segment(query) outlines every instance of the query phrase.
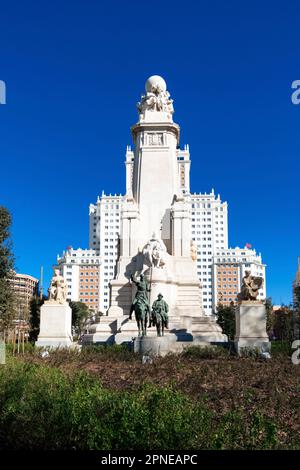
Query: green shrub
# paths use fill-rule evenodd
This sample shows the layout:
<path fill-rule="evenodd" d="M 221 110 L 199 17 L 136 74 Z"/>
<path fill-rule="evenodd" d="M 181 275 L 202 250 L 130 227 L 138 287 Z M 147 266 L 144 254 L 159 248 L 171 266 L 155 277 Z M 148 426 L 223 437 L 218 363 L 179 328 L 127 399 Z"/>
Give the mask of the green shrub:
<path fill-rule="evenodd" d="M 83 346 L 81 352 L 82 357 L 98 360 L 114 360 L 129 361 L 133 361 L 137 359 L 138 355 L 133 353 L 128 345 L 119 345 L 116 344 L 112 345 L 99 345 Z"/>
<path fill-rule="evenodd" d="M 24 344 L 24 352 L 30 354 L 34 354 L 36 350 L 34 344 L 30 342 L 28 342 Z M 6 345 L 6 353 L 11 356 L 13 353 L 13 344 L 11 343 L 7 344 Z M 22 355 L 22 346 L 20 343 L 19 354 Z M 17 356 L 17 345 L 16 343 L 15 349 L 15 353 Z"/>
<path fill-rule="evenodd" d="M 230 352 L 226 349 L 221 346 L 209 345 L 211 346 L 191 346 L 185 349 L 182 354 L 185 357 L 205 359 L 225 358 L 230 356 Z"/>
<path fill-rule="evenodd" d="M 247 346 L 240 348 L 240 350 L 239 355 L 244 358 L 261 359 L 261 352 L 260 348 L 256 347 L 245 347 Z"/>
<path fill-rule="evenodd" d="M 0 369 L 0 448 L 37 450 L 58 449 L 138 450 L 205 449 L 271 449 L 280 448 L 277 437 L 277 423 L 258 409 L 248 409 L 248 402 L 241 408 L 222 414 L 209 410 L 204 400 L 194 401 L 171 386 L 160 387 L 146 384 L 137 390 L 122 392 L 105 389 L 97 378 L 84 372 L 65 373 L 60 369 L 26 363 L 10 357 L 7 364 Z M 289 445 L 296 449 L 299 439 Z"/>
<path fill-rule="evenodd" d="M 271 346 L 271 350 L 272 356 L 292 357 L 291 356 L 293 352 L 293 351 L 291 347 L 292 343 L 291 341 L 287 341 L 275 340 L 277 341 L 272 341 Z"/>

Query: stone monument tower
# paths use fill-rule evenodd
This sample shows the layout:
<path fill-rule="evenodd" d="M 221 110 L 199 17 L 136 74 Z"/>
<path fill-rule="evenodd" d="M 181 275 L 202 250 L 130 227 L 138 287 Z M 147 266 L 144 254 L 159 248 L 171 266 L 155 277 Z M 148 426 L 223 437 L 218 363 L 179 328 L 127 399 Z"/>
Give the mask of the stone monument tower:
<path fill-rule="evenodd" d="M 149 299 L 151 306 L 158 293 L 162 293 L 170 308 L 169 315 L 169 332 L 176 336 L 176 342 L 191 341 L 198 343 L 221 342 L 227 339 L 222 333 L 220 328 L 212 318 L 204 316 L 202 305 L 202 296 L 201 287 L 197 274 L 195 250 L 191 234 L 190 209 L 181 190 L 177 158 L 177 150 L 179 146 L 180 128 L 173 120 L 174 107 L 164 79 L 159 76 L 151 76 L 146 83 L 146 92 L 137 105 L 139 120 L 131 129 L 134 143 L 134 155 L 131 174 L 127 186 L 122 209 L 122 217 L 120 239 L 120 250 L 115 279 L 111 281 L 111 299 L 107 317 L 102 317 L 100 323 L 94 326 L 92 337 L 93 343 L 113 336 L 116 342 L 130 341 L 137 333 L 136 323 L 127 319 L 135 292 L 135 285 L 131 281 L 131 276 L 138 278 L 142 273 L 150 286 Z"/>

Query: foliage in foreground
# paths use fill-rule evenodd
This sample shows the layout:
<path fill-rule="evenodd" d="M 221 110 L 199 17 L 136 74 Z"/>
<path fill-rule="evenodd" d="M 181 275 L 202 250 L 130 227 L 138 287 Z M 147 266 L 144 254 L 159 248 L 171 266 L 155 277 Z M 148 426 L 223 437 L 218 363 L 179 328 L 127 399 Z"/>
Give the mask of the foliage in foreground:
<path fill-rule="evenodd" d="M 227 335 L 227 336 L 229 340 L 233 340 L 235 335 L 235 308 L 233 302 L 228 306 L 220 303 L 219 303 L 217 307 L 217 313 L 216 311 L 218 325 L 222 328 L 222 332 Z"/>
<path fill-rule="evenodd" d="M 220 346 L 210 345 L 208 346 L 191 346 L 185 349 L 182 353 L 183 357 L 187 357 L 195 359 L 213 359 L 230 357 L 230 352 L 229 350 L 222 347 Z"/>
<path fill-rule="evenodd" d="M 16 305 L 14 293 L 9 280 L 13 276 L 14 258 L 12 251 L 12 247 L 10 231 L 12 222 L 12 217 L 8 210 L 4 207 L 0 205 L 0 332 L 4 333 L 9 329 L 16 314 Z"/>
<path fill-rule="evenodd" d="M 30 364 L 10 358 L 8 364 L 0 369 L 0 447 L 18 449 L 99 449 L 103 450 L 134 449 L 152 450 L 181 449 L 268 449 L 281 448 L 280 438 L 275 421 L 264 415 L 263 410 L 241 408 L 219 415 L 208 409 L 204 401 L 196 402 L 170 386 L 160 387 L 146 384 L 138 390 L 122 392 L 105 389 L 97 378 L 82 372 L 67 374 L 56 368 Z M 297 448 L 299 442 L 289 442 L 289 448 Z"/>

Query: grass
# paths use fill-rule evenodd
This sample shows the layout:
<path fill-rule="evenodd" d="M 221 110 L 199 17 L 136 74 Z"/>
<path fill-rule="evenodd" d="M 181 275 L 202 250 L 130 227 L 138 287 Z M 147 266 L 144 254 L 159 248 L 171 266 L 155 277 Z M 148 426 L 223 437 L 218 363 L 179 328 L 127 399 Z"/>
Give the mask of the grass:
<path fill-rule="evenodd" d="M 42 358 L 39 350 L 28 348 L 23 357 L 12 357 L 8 351 L 8 363 L 0 368 L 0 448 L 27 449 L 99 449 L 104 450 L 133 449 L 154 450 L 178 449 L 300 449 L 300 368 L 292 364 L 290 358 L 281 352 L 268 361 L 250 357 L 239 358 L 218 347 L 191 348 L 178 355 L 170 355 L 155 359 L 152 364 L 142 364 L 141 358 L 124 347 L 109 347 L 91 347 L 78 351 L 63 350 L 51 351 L 48 357 Z"/>
<path fill-rule="evenodd" d="M 33 364 L 10 358 L 7 365 L 0 370 L 0 441 L 2 449 L 91 449 L 112 450 L 125 449 L 129 450 L 208 449 L 260 449 L 293 448 L 299 446 L 299 439 L 291 440 L 287 446 L 281 444 L 279 429 L 275 419 L 267 416 L 263 410 L 242 407 L 219 414 L 210 409 L 206 399 L 195 400 L 171 385 L 159 386 L 152 384 L 144 384 L 131 391 L 123 392 L 104 388 L 98 378 L 82 371 L 69 374 L 59 368 Z"/>

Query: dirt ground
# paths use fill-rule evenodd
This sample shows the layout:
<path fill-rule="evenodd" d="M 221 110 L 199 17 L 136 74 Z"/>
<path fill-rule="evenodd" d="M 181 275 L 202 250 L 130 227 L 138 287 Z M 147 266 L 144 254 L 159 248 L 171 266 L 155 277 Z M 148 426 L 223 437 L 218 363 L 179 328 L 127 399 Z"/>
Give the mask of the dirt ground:
<path fill-rule="evenodd" d="M 116 355 L 91 353 L 74 355 L 61 352 L 43 359 L 39 356 L 25 355 L 24 360 L 61 368 L 70 374 L 75 370 L 83 370 L 96 376 L 102 383 L 104 387 L 120 391 L 129 391 L 135 389 L 146 383 L 151 383 L 162 386 L 170 385 L 186 394 L 195 400 L 203 399 L 209 408 L 221 414 L 234 409 L 249 411 L 256 409 L 263 410 L 266 415 L 274 418 L 292 431 L 300 433 L 300 366 L 293 365 L 289 357 L 279 357 L 268 360 L 249 358 L 227 357 L 208 359 L 172 355 L 155 359 L 152 364 L 142 364 L 141 358 L 132 354 Z"/>

